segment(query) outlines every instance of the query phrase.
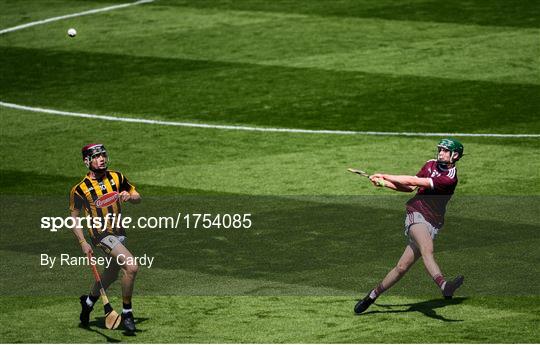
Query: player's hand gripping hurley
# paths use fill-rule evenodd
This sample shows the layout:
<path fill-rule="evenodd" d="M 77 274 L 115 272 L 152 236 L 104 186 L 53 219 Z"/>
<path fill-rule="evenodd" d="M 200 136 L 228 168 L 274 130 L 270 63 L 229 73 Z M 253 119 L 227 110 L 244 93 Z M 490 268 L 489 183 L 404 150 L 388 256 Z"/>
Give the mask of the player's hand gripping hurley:
<path fill-rule="evenodd" d="M 107 329 L 116 329 L 119 325 L 121 321 L 121 317 L 112 307 L 109 302 L 102 284 L 101 279 L 96 267 L 92 262 L 92 253 L 88 251 L 87 255 L 94 275 L 96 281 L 100 286 L 100 294 L 104 305 L 105 319 L 105 325 Z"/>

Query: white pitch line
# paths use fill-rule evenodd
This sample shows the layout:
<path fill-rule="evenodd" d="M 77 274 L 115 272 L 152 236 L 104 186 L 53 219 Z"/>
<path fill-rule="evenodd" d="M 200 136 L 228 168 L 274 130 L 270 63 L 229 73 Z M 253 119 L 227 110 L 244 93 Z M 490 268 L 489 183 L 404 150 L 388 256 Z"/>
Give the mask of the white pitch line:
<path fill-rule="evenodd" d="M 37 21 L 32 22 L 20 25 L 13 27 L 0 30 L 0 35 L 19 30 L 34 26 L 48 23 L 65 19 L 81 16 L 118 9 L 141 4 L 153 2 L 155 0 L 140 0 L 132 3 L 128 3 L 100 8 L 81 12 L 65 15 L 59 16 Z"/>
<path fill-rule="evenodd" d="M 454 136 L 459 137 L 488 137 L 511 138 L 540 138 L 540 134 L 507 134 L 485 133 L 437 133 L 415 132 L 391 132 L 369 131 L 319 130 L 300 129 L 288 128 L 274 128 L 246 126 L 224 125 L 169 121 L 154 120 L 148 119 L 93 114 L 63 111 L 59 110 L 26 106 L 0 101 L 0 106 L 19 110 L 63 116 L 94 119 L 109 121 L 149 124 L 154 125 L 188 127 L 214 129 L 233 130 L 247 131 L 268 132 L 291 133 L 323 134 L 340 135 L 364 135 L 387 136 L 411 136 L 434 137 Z"/>

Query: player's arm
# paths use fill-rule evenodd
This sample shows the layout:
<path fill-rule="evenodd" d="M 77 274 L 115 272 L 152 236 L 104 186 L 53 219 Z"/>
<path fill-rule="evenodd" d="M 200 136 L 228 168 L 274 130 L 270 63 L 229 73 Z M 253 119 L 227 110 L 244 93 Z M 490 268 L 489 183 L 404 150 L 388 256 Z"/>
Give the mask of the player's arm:
<path fill-rule="evenodd" d="M 120 193 L 120 197 L 123 202 L 129 201 L 130 203 L 137 204 L 141 202 L 141 197 L 139 193 L 134 189 L 133 190 L 129 192 L 127 191 L 123 191 Z"/>
<path fill-rule="evenodd" d="M 379 187 L 385 187 L 396 191 L 403 192 L 411 192 L 415 190 L 416 186 L 407 185 L 392 181 L 384 178 L 385 174 L 375 174 L 370 177 L 371 182 L 376 186 Z"/>
<path fill-rule="evenodd" d="M 121 181 L 119 197 L 122 202 L 127 202 L 129 201 L 130 203 L 137 204 L 141 202 L 141 197 L 140 195 L 135 188 L 124 175 L 120 174 Z"/>
<path fill-rule="evenodd" d="M 81 247 L 82 253 L 86 254 L 93 252 L 91 246 L 87 243 L 83 233 L 82 227 L 76 225 L 80 225 L 76 220 L 74 223 L 75 225 L 72 230 L 72 231 L 78 242 Z M 76 219 L 78 218 L 80 214 L 80 210 L 78 209 L 73 209 L 71 212 L 71 217 Z"/>
<path fill-rule="evenodd" d="M 77 221 L 80 215 L 80 212 L 83 206 L 83 199 L 80 194 L 76 190 L 76 188 L 73 188 L 70 193 L 70 209 L 71 213 L 70 214 L 72 218 L 75 218 L 74 225 L 72 231 L 78 242 L 84 254 L 92 253 L 92 247 L 86 242 L 80 222 Z"/>
<path fill-rule="evenodd" d="M 122 202 L 129 202 L 135 204 L 137 204 L 141 202 L 141 197 L 139 193 L 134 189 L 136 188 L 133 188 L 129 191 L 125 191 L 127 190 L 122 191 L 119 193 L 119 197 Z"/>
<path fill-rule="evenodd" d="M 395 184 L 400 184 L 406 186 L 415 187 L 413 188 L 420 187 L 433 188 L 431 178 L 427 178 L 414 176 L 402 175 L 395 175 L 381 174 L 385 181 L 391 182 Z"/>
<path fill-rule="evenodd" d="M 396 191 L 409 193 L 414 191 L 416 188 L 416 186 L 407 185 L 399 184 L 401 183 L 392 182 L 388 180 L 384 180 L 385 183 L 385 187 Z"/>

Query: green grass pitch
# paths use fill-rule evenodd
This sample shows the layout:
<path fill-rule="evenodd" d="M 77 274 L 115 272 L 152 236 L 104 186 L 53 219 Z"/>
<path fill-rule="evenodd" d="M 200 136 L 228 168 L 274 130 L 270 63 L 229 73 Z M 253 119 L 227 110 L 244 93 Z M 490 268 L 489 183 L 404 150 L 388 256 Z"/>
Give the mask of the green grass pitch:
<path fill-rule="evenodd" d="M 345 171 L 349 167 L 411 175 L 434 154 L 437 137 L 378 136 L 260 132 L 163 126 L 57 116 L 0 107 L 0 207 L 0 342 L 94 343 L 115 342 L 160 343 L 539 343 L 540 181 L 540 138 L 461 137 L 467 154 L 458 164 L 460 183 L 448 210 L 447 223 L 435 243 L 437 260 L 448 277 L 462 272 L 467 280 L 455 299 L 445 302 L 419 263 L 363 316 L 353 315 L 353 304 L 373 287 L 398 260 L 406 240 L 402 233 L 405 195 L 375 189 L 364 180 Z M 322 0 L 236 1 L 157 0 L 151 3 L 52 22 L 0 35 L 0 101 L 34 107 L 104 115 L 207 124 L 325 130 L 516 134 L 540 134 L 540 6 L 534 1 Z M 143 204 L 126 206 L 127 215 L 162 215 L 190 211 L 253 213 L 254 227 L 249 230 L 135 230 L 129 234 L 130 248 L 137 256 L 145 253 L 156 257 L 153 268 L 141 268 L 135 287 L 134 310 L 139 330 L 134 337 L 104 328 L 101 307 L 97 307 L 89 329 L 78 327 L 78 296 L 86 292 L 93 278 L 87 267 L 40 267 L 40 253 L 80 255 L 78 247 L 69 231 L 53 233 L 40 229 L 40 216 L 66 216 L 68 191 L 86 173 L 80 159 L 80 147 L 90 142 L 104 142 L 112 156 L 111 167 L 126 174 L 143 195 Z M 47 18 L 123 3 L 123 1 L 0 0 L 0 30 Z M 119 283 L 108 291 L 115 309 L 121 309 Z M 79 32 L 74 39 L 65 34 L 71 26 Z"/>

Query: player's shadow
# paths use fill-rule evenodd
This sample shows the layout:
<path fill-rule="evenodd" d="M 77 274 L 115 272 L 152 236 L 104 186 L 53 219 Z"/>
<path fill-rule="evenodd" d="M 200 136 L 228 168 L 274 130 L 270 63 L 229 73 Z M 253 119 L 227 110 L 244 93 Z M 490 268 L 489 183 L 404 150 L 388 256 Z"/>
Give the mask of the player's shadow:
<path fill-rule="evenodd" d="M 105 338 L 105 340 L 109 343 L 118 343 L 122 341 L 119 339 L 113 338 L 105 334 L 99 330 L 92 327 L 90 326 L 95 326 L 97 325 L 93 325 L 93 322 L 89 322 L 91 323 L 87 326 L 84 326 L 80 324 L 79 323 L 79 328 L 86 330 L 90 332 L 93 332 L 98 334 Z M 98 325 L 98 328 L 105 328 L 103 327 L 99 327 Z"/>
<path fill-rule="evenodd" d="M 95 320 L 89 322 L 89 325 L 85 327 L 86 326 L 79 325 L 79 327 L 88 331 L 96 333 L 104 337 L 108 343 L 117 343 L 122 342 L 122 340 L 111 337 L 100 330 L 106 330 L 105 323 L 105 317 L 96 317 Z M 134 333 L 127 332 L 122 330 L 120 325 L 119 331 L 122 331 L 122 334 L 126 336 L 136 336 L 136 334 L 144 332 L 144 330 L 138 328 Z M 148 320 L 150 318 L 139 317 L 135 317 L 135 324 L 138 326 Z"/>
<path fill-rule="evenodd" d="M 459 297 L 448 300 L 444 299 L 434 299 L 415 303 L 401 304 L 380 304 L 376 303 L 374 304 L 382 308 L 407 307 L 407 309 L 401 310 L 379 310 L 369 311 L 360 315 L 375 314 L 407 313 L 410 312 L 419 312 L 428 317 L 442 321 L 447 322 L 460 322 L 465 320 L 450 319 L 438 314 L 434 309 L 439 309 L 451 305 L 456 305 L 460 304 L 468 298 Z"/>

